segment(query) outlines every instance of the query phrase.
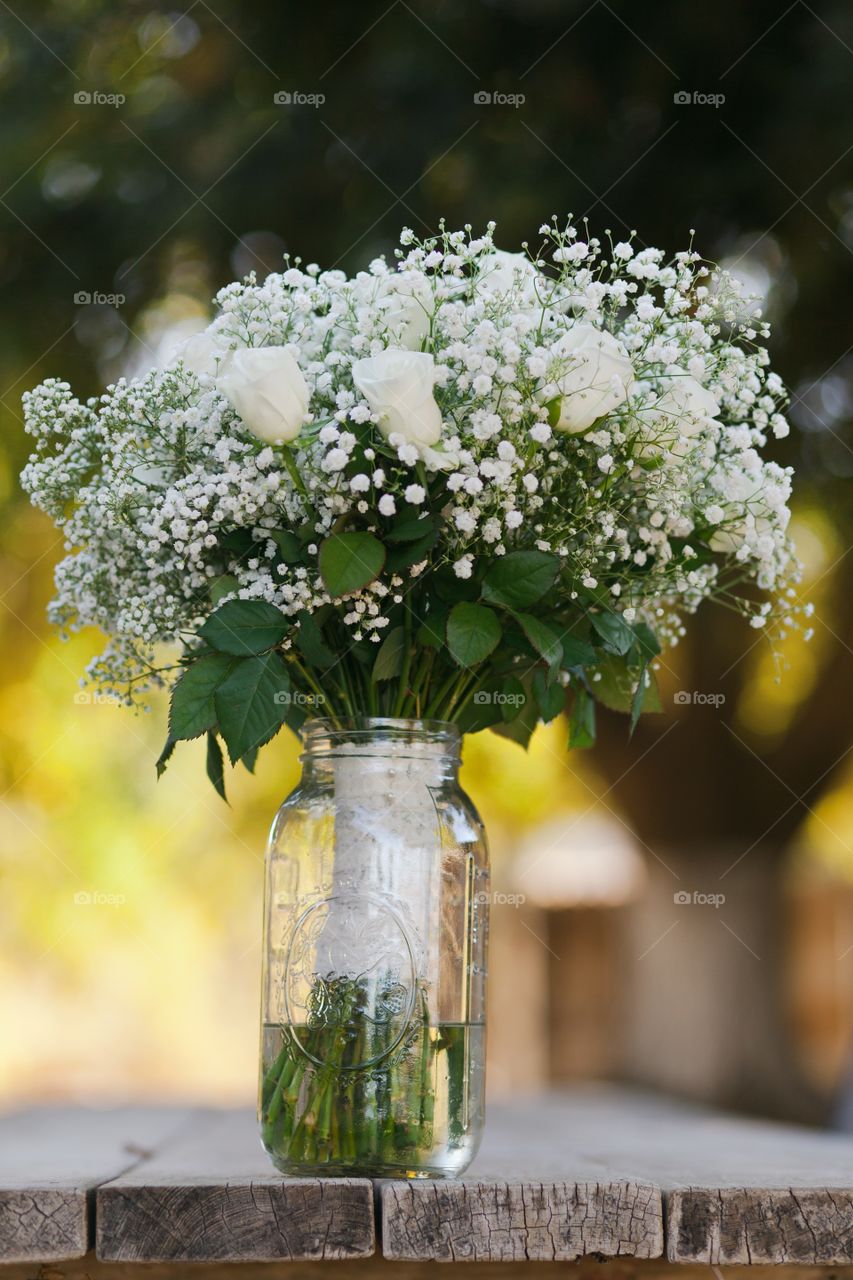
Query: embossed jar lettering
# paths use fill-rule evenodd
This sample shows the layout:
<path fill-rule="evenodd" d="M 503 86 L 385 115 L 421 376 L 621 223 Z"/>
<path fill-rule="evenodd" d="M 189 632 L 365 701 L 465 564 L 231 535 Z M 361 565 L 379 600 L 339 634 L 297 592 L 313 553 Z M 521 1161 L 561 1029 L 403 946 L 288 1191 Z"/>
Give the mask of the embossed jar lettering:
<path fill-rule="evenodd" d="M 342 1069 L 352 1070 L 379 1062 L 396 1048 L 408 1030 L 415 1010 L 416 979 L 413 949 L 398 911 L 378 897 L 365 894 L 340 894 L 313 904 L 300 914 L 287 945 L 283 982 L 283 999 L 287 1025 L 296 1044 L 318 1066 L 338 1060 Z M 337 1032 L 326 1037 L 316 1034 L 324 1031 Z"/>

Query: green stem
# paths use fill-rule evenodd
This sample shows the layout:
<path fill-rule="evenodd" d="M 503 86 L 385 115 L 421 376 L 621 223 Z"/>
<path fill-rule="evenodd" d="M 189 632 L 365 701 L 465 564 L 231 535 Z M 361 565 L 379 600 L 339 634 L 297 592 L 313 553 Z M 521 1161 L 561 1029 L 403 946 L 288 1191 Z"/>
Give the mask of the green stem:
<path fill-rule="evenodd" d="M 467 687 L 472 691 L 476 686 L 479 676 L 466 670 L 460 675 L 453 688 L 445 711 L 442 718 L 450 720 L 454 719 L 453 711 L 456 704 L 463 691 Z"/>
<path fill-rule="evenodd" d="M 464 713 L 477 690 L 478 680 L 476 677 L 465 691 L 452 714 L 447 717 L 453 722 L 457 722 Z"/>
<path fill-rule="evenodd" d="M 317 700 L 318 707 L 328 707 L 329 714 L 333 717 L 340 717 L 340 712 L 336 710 L 327 690 L 322 687 L 307 668 L 291 653 L 286 656 L 289 664 L 295 667 Z"/>
<path fill-rule="evenodd" d="M 421 714 L 423 693 L 424 689 L 428 688 L 430 675 L 435 654 L 434 650 L 430 649 L 425 658 L 421 661 L 414 678 L 410 680 L 410 686 L 403 710 L 403 714 L 412 718 L 421 719 Z"/>
<path fill-rule="evenodd" d="M 404 621 L 405 637 L 405 653 L 397 698 L 393 715 L 400 718 L 408 690 L 408 683 L 413 653 L 411 630 L 411 613 L 407 608 Z"/>
<path fill-rule="evenodd" d="M 426 709 L 425 713 L 425 718 L 429 719 L 435 717 L 437 710 L 442 704 L 443 700 L 450 690 L 458 678 L 458 673 L 454 670 L 441 685 Z"/>
<path fill-rule="evenodd" d="M 281 447 L 281 451 L 284 462 L 294 484 L 303 497 L 308 501 L 309 497 L 308 491 L 300 474 L 295 460 L 289 447 L 285 445 Z"/>
<path fill-rule="evenodd" d="M 332 982 L 332 1016 L 323 1027 L 299 1027 L 299 1042 L 305 1054 L 288 1037 L 263 1076 L 262 1117 L 264 1140 L 274 1155 L 294 1166 L 342 1171 L 410 1170 L 429 1165 L 434 1143 L 436 1057 L 453 1039 L 432 1030 L 426 991 L 419 991 L 419 1015 L 398 1045 L 399 1023 L 369 996 L 364 980 L 341 978 Z M 458 1107 L 464 1080 L 455 1083 L 454 1104 Z M 282 1028 L 283 1035 L 290 1037 L 290 1029 Z"/>
<path fill-rule="evenodd" d="M 359 700 L 356 696 L 350 678 L 349 670 L 346 662 L 342 662 L 339 667 L 341 679 L 344 689 L 343 695 L 350 717 L 355 717 L 356 709 L 359 705 Z"/>

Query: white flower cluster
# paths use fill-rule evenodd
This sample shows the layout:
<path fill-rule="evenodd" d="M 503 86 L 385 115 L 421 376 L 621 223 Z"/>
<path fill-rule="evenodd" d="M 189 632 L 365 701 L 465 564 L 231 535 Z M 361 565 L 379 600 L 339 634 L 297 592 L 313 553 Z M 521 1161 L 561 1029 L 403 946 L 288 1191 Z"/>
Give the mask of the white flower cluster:
<path fill-rule="evenodd" d="M 773 602 L 750 603 L 749 580 L 783 601 L 797 572 L 786 530 L 791 474 L 761 454 L 769 439 L 787 434 L 784 387 L 768 367 L 765 324 L 731 279 L 688 250 L 669 260 L 657 249 L 601 242 L 556 219 L 542 227 L 540 250 L 515 254 L 494 249 L 491 224 L 484 235 L 446 231 L 424 242 L 404 230 L 395 268 L 379 258 L 354 277 L 294 261 L 264 281 L 230 285 L 219 294 L 217 319 L 169 367 L 114 386 L 84 406 L 63 382 L 51 380 L 25 396 L 26 423 L 36 447 L 22 479 L 33 500 L 63 526 L 68 554 L 59 567 L 52 617 L 66 630 L 95 624 L 110 636 L 110 646 L 90 674 L 122 694 L 157 680 L 157 650 L 162 643 L 188 643 L 217 603 L 234 597 L 269 602 L 292 618 L 333 605 L 354 642 L 381 639 L 391 613 L 426 570 L 447 569 L 464 582 L 510 551 L 534 548 L 561 558 L 560 588 L 566 607 L 596 599 L 633 622 L 645 619 L 665 643 L 678 639 L 682 618 L 708 596 L 722 596 L 762 626 L 774 612 Z M 418 559 L 385 569 L 361 588 L 333 600 L 320 570 L 320 546 L 331 531 L 358 527 L 394 543 L 395 522 L 431 515 L 439 534 Z"/>

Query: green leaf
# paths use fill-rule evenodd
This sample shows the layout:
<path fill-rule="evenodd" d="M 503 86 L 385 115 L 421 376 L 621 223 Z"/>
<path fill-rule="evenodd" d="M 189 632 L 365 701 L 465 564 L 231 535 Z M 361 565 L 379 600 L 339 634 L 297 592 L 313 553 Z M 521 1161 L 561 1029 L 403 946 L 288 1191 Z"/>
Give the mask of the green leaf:
<path fill-rule="evenodd" d="M 546 408 L 548 412 L 548 423 L 552 428 L 556 428 L 560 420 L 563 396 L 558 395 L 546 403 Z"/>
<path fill-rule="evenodd" d="M 513 675 L 503 677 L 489 674 L 479 685 L 457 721 L 461 734 L 477 732 L 496 725 L 510 723 L 522 715 L 528 702 L 528 696 L 521 682 Z"/>
<path fill-rule="evenodd" d="M 517 658 L 524 660 L 529 668 L 532 661 L 536 661 L 536 652 L 526 638 L 520 624 L 508 627 L 505 632 L 502 643 L 502 658 L 504 655 L 510 660 Z"/>
<path fill-rule="evenodd" d="M 406 506 L 400 509 L 394 522 L 387 534 L 388 541 L 395 543 L 419 540 L 432 531 L 434 527 L 434 523 L 430 515 L 416 507 Z"/>
<path fill-rule="evenodd" d="M 361 639 L 363 641 L 355 641 L 350 644 L 348 651 L 359 663 L 363 667 L 372 671 L 372 667 L 376 657 L 376 648 L 374 643 L 368 640 Z"/>
<path fill-rule="evenodd" d="M 310 666 L 323 670 L 335 664 L 338 660 L 338 656 L 324 641 L 321 629 L 315 617 L 306 610 L 302 610 L 298 616 L 299 625 L 295 635 L 295 642 L 298 648 L 305 658 Z"/>
<path fill-rule="evenodd" d="M 631 705 L 630 728 L 629 732 L 632 736 L 642 712 L 646 694 L 646 674 L 648 669 L 645 665 L 640 668 L 637 678 L 637 681 Z"/>
<path fill-rule="evenodd" d="M 475 578 L 465 579 L 457 577 L 452 568 L 445 568 L 435 573 L 432 579 L 432 586 L 439 599 L 448 604 L 454 604 L 460 601 L 472 601 L 478 598 L 481 590 L 479 581 Z"/>
<path fill-rule="evenodd" d="M 595 649 L 585 641 L 570 634 L 562 635 L 563 665 L 568 669 L 580 669 L 594 664 L 599 660 Z"/>
<path fill-rule="evenodd" d="M 267 531 L 267 536 L 275 542 L 281 561 L 287 564 L 301 562 L 303 558 L 303 549 L 298 537 L 290 531 L 286 530 Z"/>
<path fill-rule="evenodd" d="M 416 634 L 418 642 L 424 647 L 439 649 L 445 644 L 448 610 L 441 606 L 433 606 L 429 611 L 425 619 Z"/>
<path fill-rule="evenodd" d="M 636 677 L 636 683 L 631 704 L 630 725 L 629 734 L 633 735 L 642 713 L 647 709 L 660 709 L 656 683 L 649 669 L 649 664 L 661 651 L 659 643 L 652 629 L 643 621 L 633 627 L 635 640 L 628 660 L 629 666 L 639 665 Z M 653 707 L 657 700 L 657 708 Z"/>
<path fill-rule="evenodd" d="M 460 602 L 451 609 L 447 624 L 447 643 L 454 660 L 463 667 L 473 667 L 486 659 L 496 649 L 501 637 L 501 627 L 499 619 L 493 610 L 479 604 Z"/>
<path fill-rule="evenodd" d="M 227 802 L 224 781 L 224 763 L 222 751 L 215 733 L 211 732 L 207 738 L 206 771 L 209 779 L 223 800 Z"/>
<path fill-rule="evenodd" d="M 608 655 L 603 658 L 590 674 L 590 689 L 596 700 L 612 710 L 628 714 L 632 711 L 636 689 L 638 669 L 629 667 L 623 659 Z M 662 709 L 656 684 L 653 679 L 645 688 L 641 707 L 642 711 L 658 711 Z"/>
<path fill-rule="evenodd" d="M 291 699 L 290 704 L 285 708 L 286 712 L 284 722 L 297 736 L 304 723 L 309 717 L 309 712 L 313 711 L 314 704 L 309 704 L 303 701 Z M 319 710 L 313 714 L 320 714 Z"/>
<path fill-rule="evenodd" d="M 210 595 L 213 604 L 217 605 L 224 596 L 229 595 L 238 589 L 239 583 L 235 576 L 227 575 L 221 575 L 211 580 Z"/>
<path fill-rule="evenodd" d="M 214 691 L 227 675 L 233 664 L 233 658 L 221 653 L 213 653 L 196 659 L 188 666 L 176 683 L 172 691 L 169 718 L 169 735 L 175 741 L 195 738 L 215 727 L 217 720 L 214 698 Z"/>
<path fill-rule="evenodd" d="M 496 696 L 501 692 L 501 680 L 492 677 L 479 685 L 470 701 L 468 701 L 458 720 L 459 733 L 465 734 L 479 732 L 502 720 L 502 707 Z"/>
<path fill-rule="evenodd" d="M 388 572 L 398 572 L 426 558 L 429 552 L 438 540 L 439 532 L 437 528 L 433 527 L 428 530 L 424 536 L 420 537 L 417 541 L 407 542 L 390 549 L 387 554 L 385 565 Z"/>
<path fill-rule="evenodd" d="M 502 722 L 491 726 L 492 732 L 515 742 L 526 749 L 538 722 L 539 716 L 534 697 L 528 697 L 520 712 L 507 722 Z"/>
<path fill-rule="evenodd" d="M 593 670 L 589 672 L 590 689 L 596 700 L 611 710 L 626 713 L 630 712 L 633 695 L 633 683 L 630 672 L 624 660 L 612 655 L 603 655 Z"/>
<path fill-rule="evenodd" d="M 332 597 L 339 597 L 359 590 L 376 579 L 385 564 L 386 552 L 382 543 L 369 532 L 350 532 L 328 536 L 321 544 L 319 554 L 319 567 L 322 578 Z"/>
<path fill-rule="evenodd" d="M 158 780 L 161 778 L 165 771 L 168 763 L 176 747 L 176 741 L 170 736 L 169 736 L 156 763 L 156 775 Z"/>
<path fill-rule="evenodd" d="M 401 674 L 406 644 L 406 635 L 404 627 L 399 626 L 392 629 L 386 636 L 379 648 L 373 668 L 371 677 L 374 682 L 395 678 Z"/>
<path fill-rule="evenodd" d="M 634 644 L 635 638 L 634 632 L 619 614 L 607 611 L 591 614 L 591 620 L 592 626 L 601 639 L 603 646 L 609 653 L 620 656 L 627 654 Z"/>
<path fill-rule="evenodd" d="M 274 736 L 287 716 L 290 703 L 290 679 L 284 662 L 278 653 L 268 653 L 263 656 L 248 658 L 241 662 L 215 692 L 215 702 L 220 732 L 225 740 L 231 762 L 235 764 L 248 752 L 261 746 Z"/>
<path fill-rule="evenodd" d="M 522 627 L 529 642 L 552 669 L 556 669 L 562 660 L 563 649 L 560 637 L 547 625 L 532 615 L 524 613 L 519 613 L 514 615 Z"/>
<path fill-rule="evenodd" d="M 544 672 L 540 668 L 533 673 L 533 690 L 542 720 L 547 723 L 553 720 L 564 710 L 566 701 L 566 690 L 558 681 L 549 683 Z"/>
<path fill-rule="evenodd" d="M 221 653 L 237 656 L 248 656 L 262 653 L 280 642 L 291 624 L 289 619 L 275 606 L 265 601 L 255 600 L 232 600 L 220 606 L 206 621 L 198 632 L 213 648 Z"/>
<path fill-rule="evenodd" d="M 653 631 L 646 623 L 640 622 L 633 627 L 634 639 L 633 649 L 638 662 L 646 663 L 661 653 L 661 647 Z"/>
<path fill-rule="evenodd" d="M 527 692 L 519 679 L 509 674 L 502 682 L 500 706 L 502 719 L 508 723 L 520 716 L 529 701 Z"/>
<path fill-rule="evenodd" d="M 220 544 L 232 553 L 232 557 L 239 560 L 244 560 L 258 554 L 258 545 L 249 529 L 241 528 L 235 528 L 220 535 Z"/>
<path fill-rule="evenodd" d="M 550 553 L 534 550 L 513 552 L 494 561 L 485 575 L 482 593 L 484 599 L 501 604 L 513 609 L 525 608 L 540 599 L 553 585 L 560 568 L 560 560 Z"/>
<path fill-rule="evenodd" d="M 594 745 L 596 734 L 596 713 L 595 704 L 592 698 L 584 688 L 576 688 L 569 721 L 569 748 L 588 748 Z"/>

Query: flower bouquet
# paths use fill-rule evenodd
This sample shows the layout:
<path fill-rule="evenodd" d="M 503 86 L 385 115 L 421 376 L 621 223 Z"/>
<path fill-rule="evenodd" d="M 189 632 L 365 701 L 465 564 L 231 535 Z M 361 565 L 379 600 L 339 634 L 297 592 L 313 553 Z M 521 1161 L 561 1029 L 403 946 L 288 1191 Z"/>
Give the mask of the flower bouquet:
<path fill-rule="evenodd" d="M 567 712 L 570 747 L 594 742 L 596 703 L 638 715 L 659 708 L 653 668 L 703 599 L 717 599 L 761 627 L 791 624 L 797 565 L 786 530 L 791 473 L 761 453 L 770 439 L 786 436 L 785 391 L 762 344 L 767 325 L 733 278 L 688 250 L 671 257 L 630 240 L 603 243 L 557 218 L 542 227 L 538 249 L 506 254 L 468 228 L 420 240 L 406 229 L 393 267 L 380 257 L 352 277 L 294 259 L 259 284 L 252 276 L 219 292 L 216 318 L 166 365 L 81 404 L 64 382 L 49 380 L 25 396 L 26 422 L 36 447 L 22 479 L 33 500 L 64 529 L 67 546 L 49 613 L 62 630 L 98 626 L 110 640 L 87 674 L 107 691 L 131 703 L 161 684 L 172 689 L 168 734 L 158 773 L 181 741 L 206 736 L 208 776 L 224 797 L 225 758 L 252 771 L 258 752 L 285 724 L 298 733 L 320 719 L 333 740 L 338 803 L 332 827 L 310 837 L 331 850 L 311 889 L 273 887 L 267 920 L 276 953 L 268 980 L 270 1025 L 297 1031 L 277 1038 L 261 1085 L 269 1148 L 283 1166 L 447 1172 L 432 1150 L 435 1107 L 444 1105 L 447 1134 L 467 1122 L 447 1105 L 473 1073 L 452 1028 L 471 1024 L 470 954 L 465 1016 L 436 1013 L 435 911 L 411 905 L 440 892 L 426 857 L 389 880 L 389 851 L 429 847 L 437 811 L 393 794 L 388 769 L 358 745 L 380 725 L 394 738 L 410 794 L 437 793 L 432 722 L 461 735 L 489 728 L 525 744 L 537 723 Z M 351 953 L 353 911 L 389 959 L 377 969 Z M 468 824 L 440 847 L 477 848 L 475 815 L 460 802 Z M 387 937 L 399 926 L 413 966 L 403 982 Z M 436 1073 L 441 1047 L 451 1043 L 460 1066 L 449 1086 Z M 291 949 L 305 911 L 321 908 L 308 939 L 300 935 L 298 974 Z M 379 1056 L 364 1063 L 365 1029 Z M 471 907 L 455 934 L 477 927 Z M 395 1071 L 411 1106 L 395 1097 Z M 347 902 L 347 929 L 334 925 Z"/>

